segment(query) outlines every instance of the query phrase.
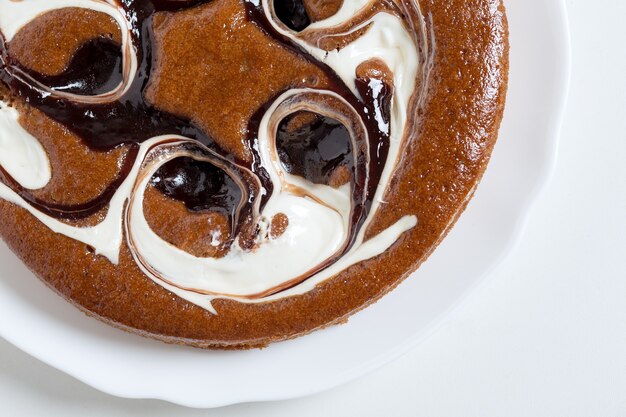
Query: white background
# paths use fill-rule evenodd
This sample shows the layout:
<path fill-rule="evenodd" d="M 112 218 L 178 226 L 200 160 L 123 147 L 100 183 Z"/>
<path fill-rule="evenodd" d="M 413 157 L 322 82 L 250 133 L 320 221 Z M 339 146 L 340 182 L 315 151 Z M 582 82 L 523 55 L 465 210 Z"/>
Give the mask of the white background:
<path fill-rule="evenodd" d="M 154 416 L 320 416 L 443 416 L 626 417 L 626 2 L 622 0 L 568 0 L 572 30 L 573 58 L 572 86 L 556 169 L 551 182 L 534 208 L 521 243 L 478 290 L 452 314 L 434 334 L 407 355 L 371 375 L 333 391 L 303 399 L 277 403 L 241 405 L 213 411 L 189 410 L 160 402 L 123 400 L 104 395 L 37 361 L 0 340 L 0 414 L 8 416 L 88 416 L 147 415 Z"/>

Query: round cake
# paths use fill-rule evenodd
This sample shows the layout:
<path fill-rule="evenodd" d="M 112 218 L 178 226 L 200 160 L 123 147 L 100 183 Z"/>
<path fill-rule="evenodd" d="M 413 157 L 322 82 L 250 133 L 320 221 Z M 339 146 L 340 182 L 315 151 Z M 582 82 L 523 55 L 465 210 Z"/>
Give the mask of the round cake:
<path fill-rule="evenodd" d="M 206 348 L 238 349 L 261 347 L 346 321 L 350 315 L 378 300 L 411 274 L 435 250 L 469 202 L 489 161 L 502 117 L 508 77 L 508 33 L 502 0 L 295 0 L 0 0 L 0 237 L 51 288 L 86 313 L 121 329 L 167 342 Z"/>

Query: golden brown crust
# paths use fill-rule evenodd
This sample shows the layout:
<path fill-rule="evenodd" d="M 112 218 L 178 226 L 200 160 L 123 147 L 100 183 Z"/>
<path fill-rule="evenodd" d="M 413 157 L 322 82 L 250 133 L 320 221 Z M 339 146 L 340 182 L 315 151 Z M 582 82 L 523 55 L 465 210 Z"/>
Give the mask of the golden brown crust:
<path fill-rule="evenodd" d="M 419 224 L 380 257 L 356 265 L 305 294 L 262 304 L 244 304 L 227 300 L 215 300 L 214 305 L 219 314 L 214 315 L 175 296 L 146 278 L 136 265 L 127 248 L 123 248 L 119 267 L 92 254 L 85 245 L 49 231 L 25 211 L 0 200 L 0 234 L 23 261 L 56 291 L 88 314 L 122 329 L 171 343 L 180 343 L 198 347 L 239 349 L 257 347 L 302 335 L 320 328 L 345 321 L 348 316 L 374 302 L 397 285 L 422 263 L 444 237 L 467 204 L 486 167 L 494 145 L 502 116 L 508 78 L 508 36 L 506 18 L 501 0 L 449 0 L 445 6 L 434 0 L 421 0 L 423 11 L 432 21 L 436 47 L 434 68 L 429 87 L 430 97 L 421 120 L 419 138 L 405 150 L 404 158 L 388 191 L 391 197 L 371 228 L 370 233 L 386 228 L 402 216 L 410 214 L 418 216 Z"/>

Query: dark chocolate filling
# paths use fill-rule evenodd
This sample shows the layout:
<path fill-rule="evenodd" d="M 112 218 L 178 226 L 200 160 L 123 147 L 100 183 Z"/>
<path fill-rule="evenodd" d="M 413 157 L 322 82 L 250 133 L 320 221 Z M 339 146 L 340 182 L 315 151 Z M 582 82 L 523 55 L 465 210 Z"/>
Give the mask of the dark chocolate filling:
<path fill-rule="evenodd" d="M 303 0 L 274 0 L 274 7 L 276 15 L 280 21 L 292 30 L 300 32 L 309 26 L 311 22 L 304 5 Z"/>
<path fill-rule="evenodd" d="M 85 43 L 75 54 L 66 71 L 56 76 L 45 76 L 32 71 L 25 70 L 28 74 L 53 90 L 80 95 L 92 96 L 102 94 L 113 90 L 123 81 L 122 66 L 123 59 L 119 44 L 107 37 L 99 37 Z"/>
<path fill-rule="evenodd" d="M 314 115 L 312 121 L 292 131 L 289 126 L 300 113 L 295 113 L 281 121 L 279 126 L 276 140 L 280 158 L 287 172 L 304 178 L 316 184 L 329 184 L 331 176 L 335 170 L 342 166 L 348 168 L 351 173 L 354 165 L 352 155 L 352 145 L 349 131 L 343 124 L 331 118 L 318 115 Z"/>
<path fill-rule="evenodd" d="M 161 11 L 179 11 L 205 3 L 211 0 L 121 0 L 121 6 L 132 26 L 132 40 L 136 48 L 139 65 L 131 86 L 119 100 L 104 104 L 86 104 L 47 94 L 37 87 L 37 82 L 61 91 L 84 95 L 93 95 L 109 90 L 121 80 L 119 47 L 99 38 L 84 45 L 75 55 L 66 71 L 58 76 L 48 77 L 28 70 L 9 55 L 4 37 L 0 37 L 0 80 L 10 87 L 12 93 L 74 132 L 94 151 L 107 151 L 121 145 L 130 145 L 131 149 L 118 179 L 99 197 L 89 203 L 73 206 L 53 205 L 37 200 L 0 169 L 0 178 L 38 209 L 52 216 L 73 219 L 84 218 L 105 207 L 128 174 L 137 156 L 138 145 L 155 136 L 168 135 L 181 135 L 203 144 L 216 154 L 225 169 L 189 158 L 176 158 L 161 167 L 152 181 L 167 195 L 181 201 L 192 211 L 214 210 L 230 214 L 234 238 L 245 225 L 253 224 L 255 203 L 260 200 L 261 209 L 274 190 L 255 146 L 258 141 L 258 130 L 261 119 L 274 100 L 262 106 L 250 120 L 248 141 L 252 156 L 251 162 L 242 161 L 220 148 L 210 136 L 191 121 L 160 110 L 146 102 L 143 92 L 148 84 L 153 64 L 154 38 L 152 24 L 154 13 Z M 380 122 L 389 123 L 392 88 L 385 84 L 374 93 L 370 79 L 356 79 L 360 97 L 356 96 L 330 67 L 314 58 L 290 39 L 277 32 L 267 20 L 260 2 L 245 1 L 248 19 L 286 48 L 322 69 L 331 81 L 330 89 L 345 99 L 360 116 L 368 136 L 349 139 L 346 128 L 336 121 L 319 116 L 317 121 L 291 136 L 279 129 L 278 138 L 279 152 L 288 159 L 287 166 L 290 171 L 314 182 L 327 182 L 329 171 L 343 164 L 350 168 L 353 206 L 349 239 L 335 260 L 351 248 L 370 211 L 389 150 L 389 130 L 380 130 Z M 280 18 L 295 31 L 306 27 L 308 18 L 300 1 L 286 2 L 276 8 Z M 242 173 L 242 167 L 252 171 L 262 185 L 261 190 Z M 294 286 L 333 263 L 332 259 L 290 286 Z M 242 175 L 235 179 L 229 175 Z"/>
<path fill-rule="evenodd" d="M 164 194 L 169 197 L 183 202 L 188 209 L 194 212 L 215 211 L 229 217 L 241 203 L 242 195 L 240 188 L 230 176 L 222 169 L 209 162 L 196 160 L 189 157 L 180 157 L 165 163 L 151 179 L 152 184 Z"/>

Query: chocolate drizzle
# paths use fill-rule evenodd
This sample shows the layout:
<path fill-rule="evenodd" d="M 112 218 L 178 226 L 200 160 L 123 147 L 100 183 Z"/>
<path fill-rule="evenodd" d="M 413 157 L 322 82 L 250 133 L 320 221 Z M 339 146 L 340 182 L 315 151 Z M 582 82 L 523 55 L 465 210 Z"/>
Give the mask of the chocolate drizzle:
<path fill-rule="evenodd" d="M 52 90 L 87 96 L 99 95 L 113 90 L 123 82 L 122 65 L 122 56 L 119 44 L 107 37 L 102 36 L 91 40 L 85 44 L 75 53 L 70 64 L 65 72 L 56 76 L 47 76 L 24 69 L 25 72 Z"/>
<path fill-rule="evenodd" d="M 100 103 L 87 103 L 43 91 L 37 84 L 45 85 L 52 90 L 84 96 L 98 95 L 110 91 L 123 82 L 122 61 L 118 45 L 101 37 L 85 44 L 75 55 L 65 72 L 57 76 L 46 76 L 27 69 L 10 56 L 4 37 L 0 37 L 0 79 L 17 96 L 74 132 L 94 151 L 107 151 L 124 145 L 130 148 L 118 178 L 97 199 L 81 205 L 67 206 L 44 203 L 19 186 L 7 173 L 0 170 L 0 178 L 34 207 L 51 216 L 70 219 L 84 218 L 106 207 L 117 189 L 128 175 L 136 159 L 138 146 L 150 138 L 166 135 L 180 135 L 196 141 L 208 149 L 202 160 L 188 157 L 178 157 L 164 164 L 153 177 L 153 184 L 166 195 L 181 201 L 192 211 L 218 211 L 232 218 L 233 238 L 247 226 L 252 224 L 273 192 L 273 185 L 266 170 L 262 166 L 257 144 L 260 122 L 275 99 L 260 108 L 249 122 L 248 144 L 252 155 L 251 162 L 239 160 L 218 146 L 214 139 L 190 120 L 159 110 L 145 100 L 144 92 L 149 82 L 154 60 L 153 16 L 160 11 L 176 12 L 207 3 L 212 0 L 121 0 L 120 5 L 126 15 L 137 56 L 138 68 L 124 94 L 115 101 Z M 352 215 L 348 239 L 340 252 L 316 269 L 278 289 L 274 293 L 293 287 L 334 262 L 352 247 L 369 214 L 389 150 L 390 112 L 393 89 L 382 80 L 356 79 L 359 96 L 354 94 L 331 68 L 316 59 L 289 38 L 276 31 L 267 19 L 260 1 L 244 0 L 248 19 L 281 45 L 324 71 L 330 81 L 330 89 L 343 98 L 357 113 L 368 136 L 351 138 L 345 126 L 330 118 L 317 116 L 314 122 L 289 135 L 284 129 L 291 115 L 280 124 L 277 142 L 280 151 L 289 161 L 287 165 L 291 173 L 317 183 L 328 183 L 330 172 L 341 165 L 349 168 L 352 193 Z M 276 7 L 277 14 L 291 30 L 303 30 L 310 22 L 301 1 L 291 1 Z M 254 173 L 262 188 L 256 187 L 243 171 Z"/>
<path fill-rule="evenodd" d="M 235 181 L 222 169 L 208 162 L 196 160 L 190 157 L 180 157 L 168 162 L 161 166 L 151 181 L 155 187 L 167 196 L 183 202 L 188 209 L 195 212 L 210 211 L 216 211 L 228 217 L 235 213 L 242 200 L 242 193 Z"/>
<path fill-rule="evenodd" d="M 311 22 L 304 5 L 303 0 L 274 0 L 274 6 L 276 14 L 280 21 L 284 23 L 290 29 L 300 32 L 309 26 Z"/>
<path fill-rule="evenodd" d="M 334 173 L 342 167 L 352 172 L 354 168 L 354 161 L 352 157 L 350 134 L 346 127 L 336 120 L 311 113 L 293 113 L 282 121 L 277 132 L 277 146 L 281 161 L 289 173 L 305 178 L 316 184 L 329 184 Z M 298 122 L 299 118 L 308 118 L 302 125 L 293 127 L 291 125 Z"/>

